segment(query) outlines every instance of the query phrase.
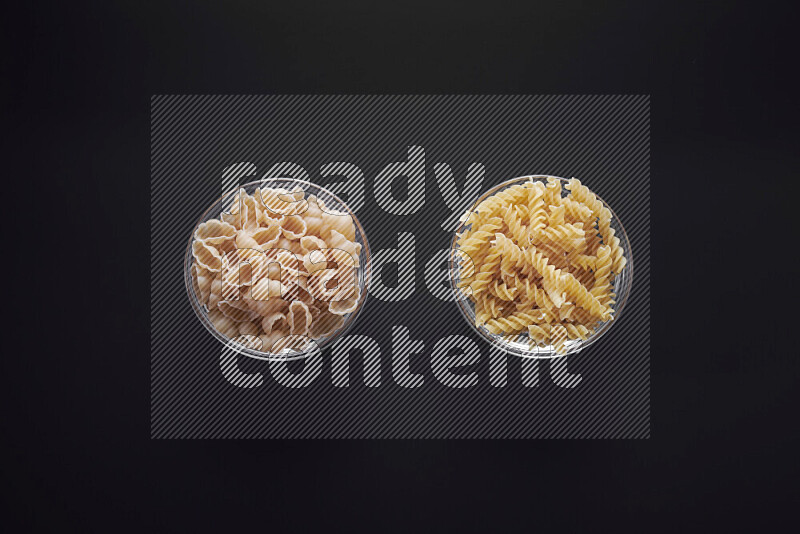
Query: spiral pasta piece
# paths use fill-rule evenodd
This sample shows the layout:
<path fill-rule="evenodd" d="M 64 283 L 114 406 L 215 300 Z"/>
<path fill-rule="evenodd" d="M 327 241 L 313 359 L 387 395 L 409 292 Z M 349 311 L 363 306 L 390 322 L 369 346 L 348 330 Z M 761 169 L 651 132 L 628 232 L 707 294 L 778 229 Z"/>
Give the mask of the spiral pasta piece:
<path fill-rule="evenodd" d="M 596 268 L 597 257 L 595 256 L 583 254 L 576 254 L 568 258 L 570 265 L 576 268 L 586 271 L 595 270 Z"/>
<path fill-rule="evenodd" d="M 480 267 L 473 281 L 470 286 L 472 290 L 472 295 L 479 293 L 487 288 L 489 284 L 495 277 L 495 273 L 500 268 L 503 257 L 502 249 L 495 247 L 490 253 Z"/>
<path fill-rule="evenodd" d="M 508 188 L 498 193 L 487 199 L 477 206 L 474 211 L 479 214 L 482 213 L 494 213 L 498 211 L 499 207 L 517 204 L 526 195 L 526 190 L 529 186 L 524 184 L 520 184 Z"/>
<path fill-rule="evenodd" d="M 489 286 L 490 293 L 502 300 L 509 301 L 513 301 L 517 295 L 518 289 L 515 287 L 510 287 L 505 283 L 499 280 L 494 280 Z"/>
<path fill-rule="evenodd" d="M 511 274 L 516 272 L 529 277 L 533 271 L 533 267 L 528 260 L 526 252 L 519 245 L 514 242 L 504 234 L 499 233 L 495 235 L 495 253 L 501 255 L 501 273 Z"/>
<path fill-rule="evenodd" d="M 574 222 L 588 222 L 592 220 L 593 214 L 592 210 L 584 204 L 570 197 L 562 198 L 562 206 L 565 208 L 566 216 Z"/>
<path fill-rule="evenodd" d="M 524 311 L 520 312 L 516 312 L 506 317 L 490 319 L 485 325 L 487 329 L 494 334 L 516 334 L 522 332 L 530 325 L 535 324 L 539 319 L 540 315 L 533 311 Z"/>
<path fill-rule="evenodd" d="M 550 332 L 550 340 L 556 353 L 563 354 L 567 351 L 565 345 L 568 340 L 568 336 L 567 331 L 564 325 L 558 324 L 552 326 Z"/>
<path fill-rule="evenodd" d="M 589 329 L 583 324 L 563 323 L 563 327 L 565 328 L 567 335 L 568 339 L 577 339 L 584 340 L 588 338 L 590 333 Z"/>
<path fill-rule="evenodd" d="M 599 248 L 596 263 L 595 279 L 594 286 L 589 292 L 594 296 L 605 306 L 610 300 L 611 289 L 610 278 L 612 266 L 611 247 L 607 245 L 604 245 Z"/>
<path fill-rule="evenodd" d="M 527 227 L 523 225 L 517 207 L 513 206 L 509 206 L 504 215 L 504 221 L 509 230 L 510 237 L 517 243 L 527 243 L 529 239 L 529 233 Z"/>
<path fill-rule="evenodd" d="M 547 220 L 544 198 L 544 192 L 541 183 L 537 183 L 531 190 L 528 201 L 529 235 L 531 237 L 535 236 L 545 228 Z"/>
<path fill-rule="evenodd" d="M 569 223 L 554 226 L 550 226 L 546 228 L 538 234 L 538 240 L 536 244 L 540 244 L 545 243 L 554 249 L 563 251 L 572 250 L 581 250 L 585 249 L 585 233 L 581 226 Z"/>
<path fill-rule="evenodd" d="M 481 325 L 492 319 L 500 317 L 505 309 L 508 305 L 508 303 L 504 302 L 492 295 L 484 293 L 476 298 L 476 324 Z"/>
<path fill-rule="evenodd" d="M 547 180 L 547 184 L 544 191 L 544 201 L 550 206 L 561 206 L 561 201 L 562 187 L 559 179 L 550 176 Z"/>
<path fill-rule="evenodd" d="M 529 340 L 531 347 L 539 345 L 547 345 L 550 341 L 550 325 L 542 325 L 532 324 L 527 327 L 529 336 Z"/>
<path fill-rule="evenodd" d="M 566 211 L 563 205 L 557 206 L 551 206 L 547 215 L 547 225 L 551 227 L 557 227 L 566 224 Z"/>
<path fill-rule="evenodd" d="M 564 286 L 568 296 L 575 300 L 574 302 L 599 318 L 604 321 L 611 319 L 611 313 L 610 309 L 600 303 L 598 299 L 587 290 L 575 277 L 568 273 L 563 274 Z"/>
<path fill-rule="evenodd" d="M 470 257 L 473 261 L 477 263 L 489 248 L 489 241 L 494 238 L 495 234 L 502 226 L 504 221 L 499 217 L 495 217 L 488 220 L 476 230 L 462 235 L 458 240 L 457 245 L 460 252 Z"/>
<path fill-rule="evenodd" d="M 621 272 L 627 262 L 624 256 L 624 252 L 621 247 L 619 238 L 615 236 L 615 230 L 610 226 L 611 217 L 611 213 L 594 194 L 585 186 L 581 184 L 579 180 L 572 178 L 569 182 L 567 187 L 572 191 L 572 195 L 579 201 L 587 205 L 598 218 L 598 228 L 604 244 L 611 246 L 611 255 L 613 260 L 612 271 L 617 274 Z"/>

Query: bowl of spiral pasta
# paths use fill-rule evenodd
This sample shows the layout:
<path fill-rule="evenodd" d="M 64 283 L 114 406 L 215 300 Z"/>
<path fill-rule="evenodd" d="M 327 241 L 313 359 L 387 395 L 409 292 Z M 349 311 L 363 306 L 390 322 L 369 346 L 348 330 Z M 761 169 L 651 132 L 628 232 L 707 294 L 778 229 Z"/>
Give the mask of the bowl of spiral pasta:
<path fill-rule="evenodd" d="M 201 216 L 194 228 L 185 253 L 184 274 L 186 289 L 195 314 L 210 333 L 232 350 L 257 359 L 275 360 L 298 359 L 323 348 L 346 331 L 353 323 L 365 304 L 371 271 L 370 251 L 365 232 L 356 216 L 340 198 L 321 186 L 295 179 L 277 178 L 250 182 L 224 195 Z"/>
<path fill-rule="evenodd" d="M 593 344 L 619 320 L 631 290 L 633 275 L 633 263 L 629 239 L 618 217 L 607 204 L 577 179 L 566 179 L 553 176 L 537 175 L 515 178 L 505 182 L 484 193 L 463 216 L 453 238 L 450 254 L 450 280 L 461 313 L 482 337 L 506 351 L 524 357 L 551 358 L 575 353 Z"/>

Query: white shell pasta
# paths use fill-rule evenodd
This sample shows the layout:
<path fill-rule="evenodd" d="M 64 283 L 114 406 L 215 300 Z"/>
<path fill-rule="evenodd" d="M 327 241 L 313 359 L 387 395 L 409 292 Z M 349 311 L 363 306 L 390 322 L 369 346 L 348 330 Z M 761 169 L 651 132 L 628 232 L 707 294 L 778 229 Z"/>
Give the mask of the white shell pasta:
<path fill-rule="evenodd" d="M 304 198 L 304 194 L 302 190 L 298 190 L 291 192 L 284 189 L 272 189 L 266 188 L 260 191 L 261 197 L 261 203 L 265 208 L 270 216 L 291 215 L 298 215 L 306 212 L 308 208 L 308 202 Z"/>
<path fill-rule="evenodd" d="M 266 262 L 263 256 L 260 252 L 249 249 L 238 249 L 228 253 L 223 257 L 222 278 L 223 282 L 232 285 L 239 287 L 248 286 L 261 277 L 266 266 Z"/>
<path fill-rule="evenodd" d="M 277 188 L 257 188 L 252 196 L 240 188 L 225 212 L 198 225 L 194 232 L 191 248 L 193 262 L 190 267 L 191 285 L 198 301 L 208 310 L 208 318 L 219 333 L 245 347 L 266 352 L 278 353 L 283 350 L 304 350 L 313 340 L 332 335 L 345 324 L 347 315 L 356 312 L 363 298 L 360 294 L 358 273 L 361 245 L 356 242 L 356 226 L 351 215 L 326 208 L 324 201 L 313 195 L 306 197 L 304 190 L 298 187 L 291 191 Z"/>
<path fill-rule="evenodd" d="M 277 223 L 272 223 L 270 226 L 259 228 L 255 230 L 250 234 L 257 247 L 261 250 L 267 250 L 273 248 L 277 243 L 281 236 L 281 226 Z"/>
<path fill-rule="evenodd" d="M 295 301 L 290 304 L 287 320 L 291 334 L 296 335 L 303 335 L 307 334 L 312 322 L 312 316 L 307 305 L 300 301 Z"/>
<path fill-rule="evenodd" d="M 338 282 L 336 278 L 336 271 L 333 269 L 324 269 L 316 271 L 309 276 L 307 284 L 307 291 L 313 296 L 315 300 L 324 301 L 329 301 L 333 299 L 337 292 L 338 288 Z"/>
<path fill-rule="evenodd" d="M 319 205 L 318 199 L 314 196 L 310 196 L 308 200 L 308 207 L 303 216 L 306 223 L 307 230 L 307 234 L 319 237 L 323 228 L 323 213 Z"/>
<path fill-rule="evenodd" d="M 259 213 L 260 209 L 259 205 L 253 197 L 249 195 L 244 195 L 242 198 L 242 202 L 243 208 L 241 212 L 242 220 L 241 225 L 243 229 L 252 230 L 258 227 L 260 215 Z"/>
<path fill-rule="evenodd" d="M 222 257 L 219 251 L 209 244 L 203 241 L 195 241 L 192 245 L 192 253 L 199 266 L 211 272 L 219 272 L 222 265 Z"/>
<path fill-rule="evenodd" d="M 355 297 L 351 297 L 343 300 L 335 300 L 330 303 L 329 308 L 330 312 L 334 314 L 340 315 L 344 315 L 352 312 L 356 310 L 358 306 L 358 299 Z"/>
<path fill-rule="evenodd" d="M 201 223 L 197 228 L 194 234 L 194 239 L 198 241 L 205 241 L 212 245 L 217 245 L 234 237 L 236 233 L 236 228 L 228 223 L 215 219 Z"/>
<path fill-rule="evenodd" d="M 256 324 L 253 322 L 243 322 L 239 324 L 238 329 L 240 336 L 258 336 L 261 332 L 260 325 Z"/>
<path fill-rule="evenodd" d="M 316 302 L 313 296 L 303 285 L 298 284 L 298 285 L 292 288 L 287 292 L 288 296 L 294 300 L 302 302 L 310 306 L 312 304 Z"/>
<path fill-rule="evenodd" d="M 286 316 L 284 313 L 278 312 L 271 312 L 263 317 L 261 324 L 262 331 L 266 334 L 271 334 L 275 330 L 281 330 L 285 331 L 287 327 Z"/>
<path fill-rule="evenodd" d="M 359 267 L 359 259 L 361 251 L 361 245 L 346 238 L 346 236 L 335 230 L 332 230 L 326 242 L 330 248 L 339 249 L 349 254 L 353 258 L 355 266 Z"/>
<path fill-rule="evenodd" d="M 284 217 L 281 225 L 283 236 L 290 240 L 298 240 L 306 234 L 307 229 L 305 220 L 300 216 L 294 215 Z"/>
<path fill-rule="evenodd" d="M 274 248 L 277 248 L 287 250 L 295 254 L 302 254 L 302 250 L 298 240 L 290 239 L 284 236 L 278 240 L 278 241 Z"/>
<path fill-rule="evenodd" d="M 265 260 L 268 264 L 267 271 L 264 276 L 267 279 L 280 281 L 283 289 L 291 292 L 300 283 L 301 269 L 301 263 L 298 257 L 286 250 L 281 249 L 269 250 L 265 255 Z"/>
<path fill-rule="evenodd" d="M 194 289 L 201 303 L 207 303 L 210 293 L 213 276 L 211 272 L 201 267 L 197 263 L 193 263 L 191 267 L 191 272 Z"/>
<path fill-rule="evenodd" d="M 209 296 L 207 302 L 207 306 L 209 310 L 215 309 L 222 298 L 222 291 L 221 278 L 217 277 L 212 280 L 209 291 Z"/>
<path fill-rule="evenodd" d="M 248 195 L 244 189 L 240 189 L 235 196 L 227 212 L 220 213 L 221 220 L 233 226 L 237 229 L 242 229 L 250 218 L 248 212 L 249 207 L 245 200 Z"/>
<path fill-rule="evenodd" d="M 315 303 L 313 304 L 308 304 L 308 308 L 310 313 L 311 313 L 312 319 L 312 323 L 313 325 L 313 321 L 317 319 L 324 310 L 325 309 L 319 306 Z"/>
<path fill-rule="evenodd" d="M 243 299 L 245 302 L 252 311 L 263 317 L 275 312 L 286 310 L 288 311 L 288 301 L 287 301 L 278 297 L 264 300 Z"/>
<path fill-rule="evenodd" d="M 306 272 L 310 274 L 327 268 L 328 258 L 323 250 L 314 250 L 304 255 L 303 264 Z"/>
<path fill-rule="evenodd" d="M 281 298 L 285 295 L 287 288 L 282 284 L 280 280 L 275 280 L 265 277 L 254 284 L 251 289 L 249 297 L 253 300 L 259 301 L 268 300 L 274 298 Z"/>
<path fill-rule="evenodd" d="M 355 227 L 352 218 L 349 214 L 335 211 L 336 210 L 329 210 L 322 213 L 323 237 L 327 240 L 328 236 L 333 232 L 337 232 L 344 236 L 345 240 L 350 241 L 355 241 Z"/>
<path fill-rule="evenodd" d="M 209 319 L 217 331 L 228 337 L 233 337 L 238 335 L 238 327 L 237 323 L 217 310 L 211 310 L 208 315 Z"/>
<path fill-rule="evenodd" d="M 258 316 L 255 312 L 251 311 L 244 303 L 245 310 L 236 304 L 237 301 L 221 301 L 218 305 L 217 309 L 225 316 L 236 322 L 251 321 L 255 320 Z"/>
<path fill-rule="evenodd" d="M 278 221 L 282 218 L 282 215 L 270 211 L 264 203 L 263 200 L 263 194 L 261 189 L 257 188 L 254 193 L 254 198 L 259 207 L 259 224 L 263 226 L 269 226 Z"/>
<path fill-rule="evenodd" d="M 259 250 L 261 249 L 260 245 L 248 232 L 240 229 L 237 233 L 235 241 L 237 249 L 244 249 Z"/>
<path fill-rule="evenodd" d="M 324 240 L 316 236 L 312 235 L 306 235 L 300 238 L 301 251 L 305 254 L 313 250 L 317 250 L 327 248 L 327 245 Z"/>

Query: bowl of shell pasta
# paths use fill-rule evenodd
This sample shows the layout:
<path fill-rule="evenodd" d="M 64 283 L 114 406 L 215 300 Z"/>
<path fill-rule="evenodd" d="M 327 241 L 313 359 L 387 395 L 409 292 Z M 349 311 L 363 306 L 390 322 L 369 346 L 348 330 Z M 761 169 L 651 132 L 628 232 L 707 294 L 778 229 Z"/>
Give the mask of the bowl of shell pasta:
<path fill-rule="evenodd" d="M 620 318 L 631 290 L 633 277 L 633 261 L 630 243 L 621 221 L 607 204 L 579 180 L 542 175 L 516 177 L 485 192 L 462 217 L 451 244 L 450 279 L 459 309 L 464 317 L 482 337 L 506 351 L 523 357 L 550 358 L 576 353 L 600 339 Z"/>
<path fill-rule="evenodd" d="M 236 352 L 259 359 L 296 359 L 322 349 L 349 329 L 365 305 L 371 272 L 370 250 L 364 230 L 356 216 L 341 199 L 321 186 L 295 179 L 279 178 L 251 182 L 227 193 L 203 214 L 192 231 L 185 255 L 184 275 L 187 292 L 195 314 L 212 335 Z"/>

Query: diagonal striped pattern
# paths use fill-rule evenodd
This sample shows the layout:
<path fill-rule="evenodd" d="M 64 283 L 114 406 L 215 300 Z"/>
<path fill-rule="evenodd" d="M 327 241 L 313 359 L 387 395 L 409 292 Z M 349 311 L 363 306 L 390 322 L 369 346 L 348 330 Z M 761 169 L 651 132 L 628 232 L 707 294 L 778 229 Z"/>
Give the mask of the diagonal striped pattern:
<path fill-rule="evenodd" d="M 649 100 L 647 96 L 582 95 L 576 96 L 193 96 L 153 96 L 151 103 L 151 437 L 161 438 L 649 438 L 650 251 Z M 275 364 L 243 358 L 220 345 L 195 318 L 183 285 L 183 253 L 197 219 L 229 186 L 259 178 L 275 165 L 288 162 L 280 172 L 305 173 L 309 179 L 353 199 L 374 251 L 397 247 L 400 232 L 414 235 L 414 292 L 400 300 L 392 288 L 377 289 L 393 299 L 370 298 L 350 334 L 313 360 Z M 456 216 L 448 206 L 462 206 L 471 191 L 462 194 L 467 173 L 472 173 L 469 183 L 482 179 L 481 192 L 512 177 L 529 174 L 577 177 L 611 205 L 626 227 L 636 263 L 633 288 L 623 317 L 601 340 L 579 354 L 551 361 L 507 359 L 477 337 L 452 303 L 436 297 L 426 288 L 425 264 L 448 246 Z M 403 213 L 396 200 L 405 198 L 402 183 L 375 192 L 375 179 L 387 165 L 408 161 L 409 147 L 422 147 L 425 170 L 424 206 L 413 213 Z M 447 371 L 452 388 L 442 384 L 439 357 L 467 364 L 475 359 L 471 346 L 477 347 L 477 363 Z M 395 206 L 394 214 L 381 209 L 381 205 Z"/>

